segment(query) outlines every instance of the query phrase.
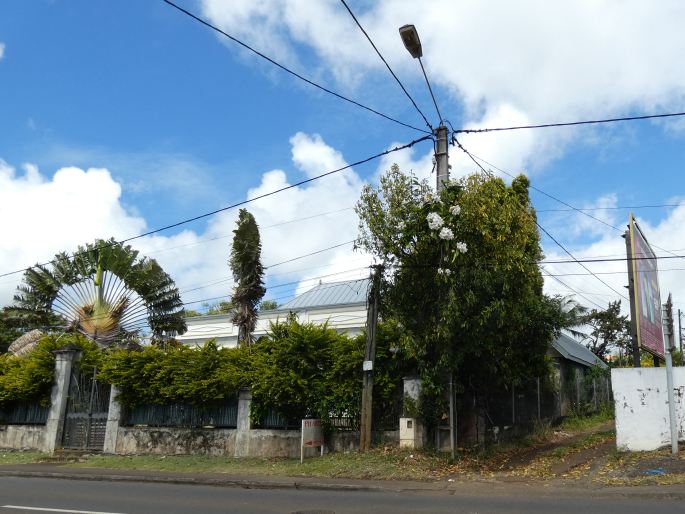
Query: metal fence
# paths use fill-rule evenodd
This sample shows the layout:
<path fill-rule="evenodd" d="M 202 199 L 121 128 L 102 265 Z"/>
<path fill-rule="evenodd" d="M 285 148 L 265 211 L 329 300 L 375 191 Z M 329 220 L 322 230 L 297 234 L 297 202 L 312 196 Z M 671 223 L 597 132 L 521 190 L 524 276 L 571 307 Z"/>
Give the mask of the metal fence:
<path fill-rule="evenodd" d="M 290 419 L 274 408 L 269 408 L 266 413 L 255 424 L 255 428 L 275 430 L 286 430 L 301 429 L 300 420 Z"/>
<path fill-rule="evenodd" d="M 43 406 L 36 402 L 30 403 L 14 403 L 4 407 L 0 407 L 0 423 L 5 424 L 14 424 L 41 425 L 47 422 L 49 407 Z"/>
<path fill-rule="evenodd" d="M 464 420 L 465 423 L 484 423 L 484 426 L 468 427 L 470 432 L 476 439 L 495 440 L 506 434 L 517 435 L 529 432 L 534 425 L 541 421 L 553 422 L 561 418 L 574 415 L 589 415 L 612 403 L 611 385 L 609 376 L 595 376 L 584 374 L 581 370 L 571 367 L 561 371 L 559 381 L 555 383 L 536 378 L 517 386 L 510 386 L 508 390 L 477 395 L 474 402 L 482 416 L 471 418 L 477 421 Z"/>
<path fill-rule="evenodd" d="M 237 421 L 238 401 L 237 397 L 232 397 L 219 403 L 199 406 L 183 404 L 171 404 L 167 405 L 155 404 L 149 404 L 125 410 L 122 424 L 126 426 L 141 425 L 157 427 L 171 427 L 194 428 L 205 427 L 228 428 L 237 428 Z"/>

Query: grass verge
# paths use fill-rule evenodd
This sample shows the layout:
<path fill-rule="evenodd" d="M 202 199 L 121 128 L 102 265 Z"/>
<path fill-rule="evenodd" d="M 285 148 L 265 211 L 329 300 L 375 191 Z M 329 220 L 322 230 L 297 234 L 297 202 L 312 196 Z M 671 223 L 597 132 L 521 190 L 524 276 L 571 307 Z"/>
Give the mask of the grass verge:
<path fill-rule="evenodd" d="M 366 453 L 333 453 L 318 457 L 307 458 L 302 465 L 298 459 L 277 459 L 235 458 L 185 455 L 181 456 L 95 456 L 88 458 L 86 462 L 71 463 L 67 466 L 161 471 L 215 473 L 251 475 L 298 476 L 390 480 L 429 480 L 440 476 L 440 470 L 445 468 L 449 462 L 444 456 L 423 452 L 413 452 L 390 447 L 375 449 Z"/>
<path fill-rule="evenodd" d="M 12 451 L 7 450 L 3 451 L 0 451 L 0 465 L 27 464 L 40 462 L 49 457 L 48 454 L 38 452 L 20 451 Z"/>

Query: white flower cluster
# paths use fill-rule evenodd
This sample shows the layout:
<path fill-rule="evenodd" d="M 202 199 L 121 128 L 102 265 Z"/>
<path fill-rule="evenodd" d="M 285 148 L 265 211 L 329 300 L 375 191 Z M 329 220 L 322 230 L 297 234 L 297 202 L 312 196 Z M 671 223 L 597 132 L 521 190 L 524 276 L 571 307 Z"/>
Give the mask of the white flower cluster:
<path fill-rule="evenodd" d="M 435 212 L 432 212 L 427 215 L 428 226 L 433 230 L 437 230 L 444 226 L 444 221 L 439 214 Z"/>
<path fill-rule="evenodd" d="M 449 211 L 452 215 L 456 216 L 460 214 L 461 210 L 461 208 L 459 205 L 455 205 L 451 207 L 450 207 Z"/>
<path fill-rule="evenodd" d="M 467 247 L 466 243 L 462 242 L 458 242 L 456 245 L 457 250 L 461 253 L 466 253 L 467 251 Z"/>
<path fill-rule="evenodd" d="M 443 226 L 440 231 L 438 236 L 442 239 L 447 240 L 453 240 L 454 238 L 454 234 L 452 230 L 450 228 Z"/>
<path fill-rule="evenodd" d="M 438 268 L 437 273 L 440 275 L 444 275 L 448 276 L 452 273 L 450 269 L 444 268 Z"/>
<path fill-rule="evenodd" d="M 399 221 L 397 224 L 397 229 L 400 230 L 400 231 L 405 229 L 406 225 L 404 221 Z"/>

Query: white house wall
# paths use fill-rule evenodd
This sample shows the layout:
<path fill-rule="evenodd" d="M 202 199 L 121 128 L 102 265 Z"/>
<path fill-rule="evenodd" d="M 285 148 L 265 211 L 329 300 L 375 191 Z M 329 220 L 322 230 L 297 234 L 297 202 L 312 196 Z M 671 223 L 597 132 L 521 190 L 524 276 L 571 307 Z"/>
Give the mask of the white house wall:
<path fill-rule="evenodd" d="M 663 366 L 659 368 L 623 368 L 610 370 L 615 404 L 616 443 L 619 450 L 640 451 L 651 451 L 670 444 L 670 427 L 666 370 Z M 683 440 L 685 425 L 685 407 L 683 403 L 683 395 L 685 391 L 685 367 L 674 367 L 673 378 L 677 425 L 679 433 L 679 440 Z"/>
<path fill-rule="evenodd" d="M 364 304 L 349 305 L 304 309 L 296 312 L 298 320 L 302 323 L 322 324 L 328 322 L 329 327 L 352 336 L 359 334 L 363 330 L 366 320 L 366 309 Z M 186 318 L 188 329 L 186 333 L 176 339 L 187 345 L 202 344 L 214 338 L 219 346 L 232 347 L 237 346 L 238 329 L 230 320 L 230 315 L 212 315 Z M 289 311 L 277 311 L 263 312 L 258 319 L 254 334 L 256 338 L 266 335 L 272 322 L 283 321 L 287 318 Z"/>

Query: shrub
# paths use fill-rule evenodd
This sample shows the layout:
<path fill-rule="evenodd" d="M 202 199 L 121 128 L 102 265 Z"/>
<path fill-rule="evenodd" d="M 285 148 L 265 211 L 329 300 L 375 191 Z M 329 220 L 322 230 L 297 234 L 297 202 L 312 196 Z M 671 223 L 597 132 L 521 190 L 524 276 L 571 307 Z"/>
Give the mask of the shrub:
<path fill-rule="evenodd" d="M 54 379 L 55 356 L 52 352 L 67 345 L 72 345 L 81 349 L 82 355 L 79 365 L 82 373 L 93 373 L 94 368 L 102 365 L 104 354 L 92 341 L 78 334 L 48 335 L 40 340 L 35 348 L 28 356 L 20 357 L 7 354 L 0 355 L 0 405 L 18 401 L 38 401 L 44 406 L 49 405 L 51 389 Z"/>

